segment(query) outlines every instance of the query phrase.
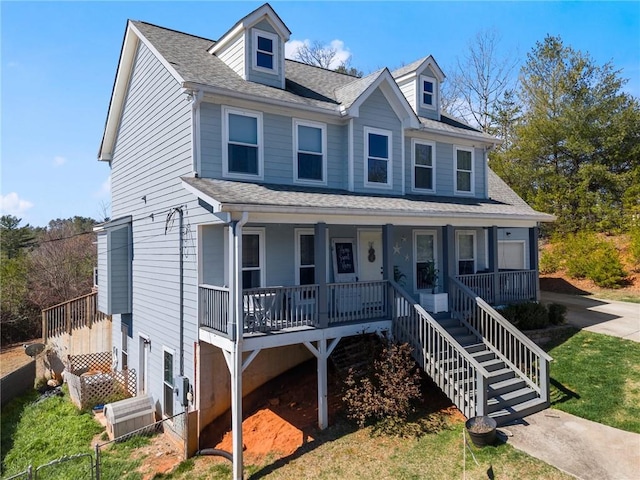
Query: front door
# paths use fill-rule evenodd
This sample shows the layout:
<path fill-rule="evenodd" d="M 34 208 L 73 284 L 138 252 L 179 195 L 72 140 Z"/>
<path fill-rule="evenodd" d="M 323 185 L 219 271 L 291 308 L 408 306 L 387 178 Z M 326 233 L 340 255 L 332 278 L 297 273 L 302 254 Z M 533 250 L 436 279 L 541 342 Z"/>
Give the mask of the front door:
<path fill-rule="evenodd" d="M 358 277 L 359 281 L 381 281 L 383 278 L 382 234 L 381 230 L 358 230 L 358 243 L 359 257 L 360 261 L 358 265 Z"/>

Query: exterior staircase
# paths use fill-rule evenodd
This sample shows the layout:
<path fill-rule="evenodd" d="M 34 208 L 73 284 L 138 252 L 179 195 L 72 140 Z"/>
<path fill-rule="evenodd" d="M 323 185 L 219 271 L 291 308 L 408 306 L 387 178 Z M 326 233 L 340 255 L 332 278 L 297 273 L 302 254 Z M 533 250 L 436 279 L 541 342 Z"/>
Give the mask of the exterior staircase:
<path fill-rule="evenodd" d="M 515 369 L 510 367 L 483 343 L 481 339 L 466 326 L 454 318 L 437 319 L 438 323 L 483 367 L 489 372 L 487 387 L 487 410 L 488 416 L 494 418 L 499 425 L 503 425 L 541 410 L 547 407 L 547 401 L 540 398 L 538 392 L 529 386 L 526 381 L 517 374 Z"/>

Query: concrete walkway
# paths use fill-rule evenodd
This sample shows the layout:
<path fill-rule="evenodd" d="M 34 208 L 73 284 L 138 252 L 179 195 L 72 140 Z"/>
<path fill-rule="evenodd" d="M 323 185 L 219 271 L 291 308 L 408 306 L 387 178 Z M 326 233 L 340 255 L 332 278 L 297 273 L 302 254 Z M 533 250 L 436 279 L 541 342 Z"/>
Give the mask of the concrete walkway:
<path fill-rule="evenodd" d="M 574 416 L 558 410 L 548 409 L 525 418 L 519 424 L 500 427 L 499 431 L 506 433 L 508 438 L 507 442 L 518 449 L 580 479 L 587 480 L 636 480 L 640 478 L 640 434 L 627 432 Z"/>
<path fill-rule="evenodd" d="M 551 303 L 557 303 L 567 305 L 567 323 L 588 331 L 615 336 L 634 341 L 640 342 L 640 304 L 635 303 L 604 300 L 583 296 L 561 294 L 543 291 L 541 295 L 541 302 L 546 304 Z"/>
<path fill-rule="evenodd" d="M 517 424 L 500 428 L 508 437 L 508 443 L 532 456 L 540 459 L 582 480 L 640 480 L 640 434 L 628 432 L 593 422 L 558 410 L 548 409 L 525 418 Z M 546 303 L 559 303 L 567 306 L 567 323 L 592 332 L 606 334 L 640 342 L 640 304 L 600 300 L 590 297 L 541 292 L 541 302 Z"/>

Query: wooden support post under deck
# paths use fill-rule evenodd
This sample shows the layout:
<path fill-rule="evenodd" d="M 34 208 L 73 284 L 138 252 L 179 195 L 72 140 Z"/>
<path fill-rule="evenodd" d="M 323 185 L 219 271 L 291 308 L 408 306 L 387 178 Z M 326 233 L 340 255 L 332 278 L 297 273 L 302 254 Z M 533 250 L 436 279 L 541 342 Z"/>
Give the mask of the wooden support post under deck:
<path fill-rule="evenodd" d="M 319 427 L 322 431 L 328 427 L 328 412 L 327 389 L 328 391 L 327 382 L 327 367 L 326 340 L 322 338 L 318 343 L 319 354 L 317 359 L 318 365 L 318 421 Z"/>

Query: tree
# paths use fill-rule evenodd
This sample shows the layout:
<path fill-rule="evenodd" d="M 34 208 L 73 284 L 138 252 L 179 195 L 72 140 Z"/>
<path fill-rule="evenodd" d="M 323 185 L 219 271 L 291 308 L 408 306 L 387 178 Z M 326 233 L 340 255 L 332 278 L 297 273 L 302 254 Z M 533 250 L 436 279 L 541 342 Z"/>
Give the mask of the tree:
<path fill-rule="evenodd" d="M 315 40 L 314 42 L 303 42 L 294 55 L 294 59 L 306 64 L 316 66 L 327 69 L 332 69 L 332 66 L 335 62 L 338 50 L 334 45 L 326 45 L 319 41 Z M 334 70 L 338 72 L 358 77 L 363 77 L 363 72 L 354 67 L 350 66 L 350 57 L 340 63 Z"/>
<path fill-rule="evenodd" d="M 10 259 L 15 257 L 25 250 L 33 246 L 35 240 L 32 228 L 28 225 L 21 227 L 19 225 L 22 220 L 12 215 L 4 215 L 0 217 L 0 250 L 3 256 Z"/>
<path fill-rule="evenodd" d="M 558 215 L 555 229 L 567 232 L 586 230 L 606 231 L 624 229 L 629 219 L 629 212 L 625 211 L 625 191 L 632 187 L 640 164 L 640 107 L 637 100 L 621 90 L 626 82 L 609 63 L 599 66 L 587 55 L 564 45 L 559 37 L 547 36 L 544 41 L 537 43 L 521 70 L 519 96 L 524 113 L 522 120 L 516 128 L 517 142 L 510 151 L 510 158 L 515 159 L 527 168 L 530 180 L 527 190 L 518 192 L 534 207 Z"/>
<path fill-rule="evenodd" d="M 512 73 L 517 60 L 499 56 L 500 36 L 496 30 L 484 30 L 477 33 L 473 39 L 469 41 L 467 54 L 463 57 L 457 59 L 456 66 L 451 77 L 448 82 L 444 84 L 442 98 L 443 107 L 450 113 L 464 119 L 469 123 L 476 126 L 486 133 L 497 134 L 503 133 L 496 126 L 499 103 L 513 87 Z"/>
<path fill-rule="evenodd" d="M 29 278 L 31 286 L 30 297 L 34 303 L 43 308 L 89 293 L 93 285 L 93 269 L 96 265 L 97 257 L 95 245 L 95 236 L 92 231 L 95 221 L 89 218 L 77 216 L 69 219 L 56 219 L 51 221 L 46 229 L 39 237 L 39 244 L 31 253 L 30 271 Z"/>

